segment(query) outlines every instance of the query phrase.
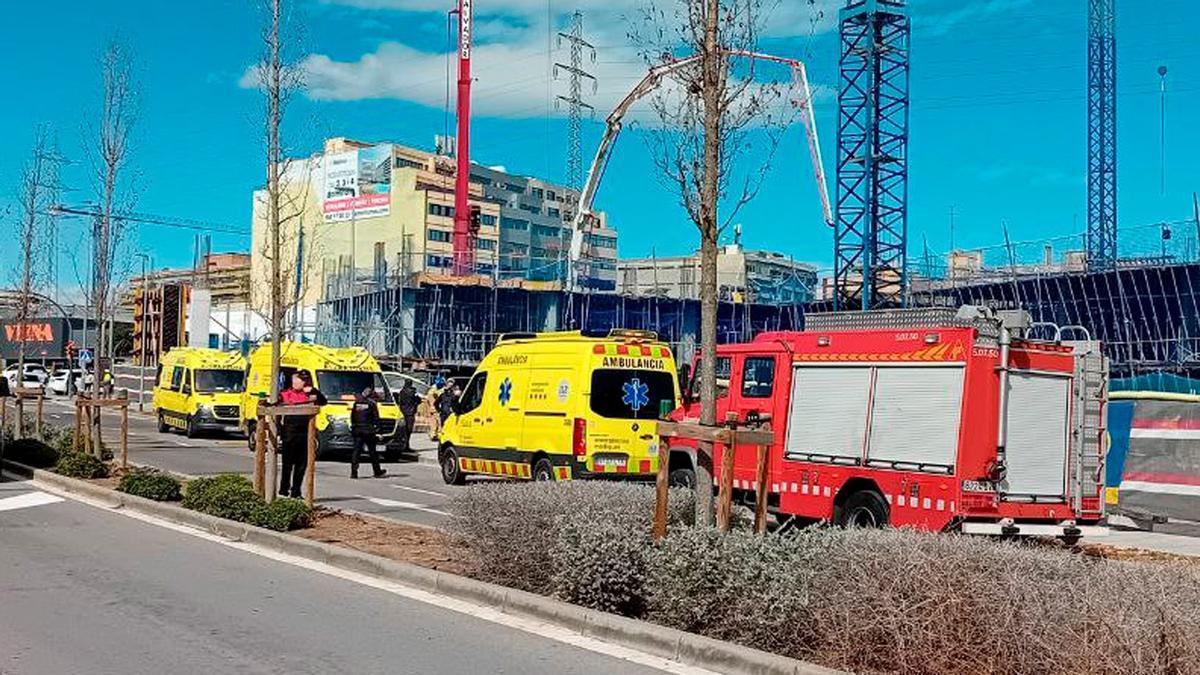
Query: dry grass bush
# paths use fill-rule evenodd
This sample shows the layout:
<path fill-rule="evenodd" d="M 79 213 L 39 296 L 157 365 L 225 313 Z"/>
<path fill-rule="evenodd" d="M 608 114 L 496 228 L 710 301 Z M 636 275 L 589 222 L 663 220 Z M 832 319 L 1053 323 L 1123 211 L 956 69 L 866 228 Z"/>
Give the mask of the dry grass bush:
<path fill-rule="evenodd" d="M 647 618 L 660 623 L 856 672 L 937 673 L 1200 673 L 1200 581 L 1195 568 L 1100 561 L 1058 551 L 963 537 L 934 535 L 905 531 L 846 531 L 825 529 L 806 531 L 791 539 L 693 531 L 675 533 L 649 557 Z"/>
<path fill-rule="evenodd" d="M 807 529 L 786 537 L 736 532 L 727 535 L 691 527 L 691 495 L 672 493 L 672 526 L 668 539 L 656 545 L 649 538 L 653 488 L 605 483 L 493 484 L 470 488 L 454 501 L 450 533 L 469 552 L 478 578 L 841 669 L 861 673 L 943 674 L 978 673 L 1181 675 L 1200 672 L 1200 564 L 1102 560 L 1042 546 L 900 530 Z"/>
<path fill-rule="evenodd" d="M 643 485 L 593 481 L 554 483 L 484 483 L 471 486 L 457 493 L 451 505 L 452 518 L 445 529 L 455 543 L 466 548 L 471 554 L 473 576 L 487 581 L 546 595 L 554 594 L 552 553 L 564 523 L 609 524 L 624 532 L 648 531 L 654 503 L 654 489 Z M 670 520 L 675 525 L 692 524 L 694 516 L 694 497 L 690 491 L 671 491 Z"/>

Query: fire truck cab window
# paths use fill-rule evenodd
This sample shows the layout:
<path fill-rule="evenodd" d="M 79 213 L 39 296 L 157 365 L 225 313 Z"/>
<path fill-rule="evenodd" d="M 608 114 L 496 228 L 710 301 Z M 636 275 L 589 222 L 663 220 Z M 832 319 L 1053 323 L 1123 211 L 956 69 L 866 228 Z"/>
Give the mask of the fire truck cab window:
<path fill-rule="evenodd" d="M 716 384 L 716 399 L 727 395 L 730 385 L 732 369 L 731 357 L 718 357 L 715 362 Z M 701 363 L 698 359 L 693 370 L 689 387 L 689 392 L 692 398 L 698 400 L 700 395 Z"/>
<path fill-rule="evenodd" d="M 768 398 L 772 396 L 775 371 L 775 359 L 771 357 L 750 357 L 745 360 L 743 368 L 742 391 L 742 396 L 746 398 Z"/>
<path fill-rule="evenodd" d="M 482 404 L 484 391 L 486 384 L 487 376 L 487 372 L 478 372 L 471 380 L 466 387 L 460 399 L 458 409 L 458 414 L 464 414 L 472 411 L 476 409 Z"/>

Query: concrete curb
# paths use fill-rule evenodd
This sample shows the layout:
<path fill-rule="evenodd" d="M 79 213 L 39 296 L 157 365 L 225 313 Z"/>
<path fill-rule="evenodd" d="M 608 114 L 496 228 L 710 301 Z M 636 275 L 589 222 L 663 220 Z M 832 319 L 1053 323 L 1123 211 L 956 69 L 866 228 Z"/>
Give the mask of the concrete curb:
<path fill-rule="evenodd" d="M 742 646 L 566 603 L 547 597 L 376 556 L 351 549 L 231 521 L 192 511 L 171 503 L 157 502 L 5 460 L 5 469 L 56 490 L 81 496 L 117 509 L 123 509 L 283 553 L 498 610 L 514 616 L 538 620 L 590 637 L 689 665 L 727 673 L 751 675 L 834 675 L 837 671 Z"/>

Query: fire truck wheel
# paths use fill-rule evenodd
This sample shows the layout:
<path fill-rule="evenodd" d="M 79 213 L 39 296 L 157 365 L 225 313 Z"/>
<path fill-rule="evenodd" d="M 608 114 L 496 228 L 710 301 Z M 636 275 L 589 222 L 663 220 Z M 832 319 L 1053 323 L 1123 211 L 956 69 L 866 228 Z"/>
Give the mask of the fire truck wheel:
<path fill-rule="evenodd" d="M 888 523 L 888 513 L 886 501 L 879 493 L 873 490 L 862 490 L 851 495 L 842 507 L 838 519 L 838 524 L 843 527 L 850 528 L 858 527 L 865 528 L 878 528 L 885 527 Z"/>
<path fill-rule="evenodd" d="M 169 431 L 169 427 L 166 422 L 163 414 L 160 410 L 157 415 L 157 431 L 160 433 L 166 433 Z"/>
<path fill-rule="evenodd" d="M 252 421 L 246 423 L 246 431 L 247 445 L 250 453 L 253 454 L 256 452 L 256 423 Z"/>
<path fill-rule="evenodd" d="M 461 485 L 465 484 L 465 476 L 459 466 L 459 459 L 455 448 L 451 445 L 447 445 L 440 451 L 440 462 L 442 478 L 447 485 Z"/>
<path fill-rule="evenodd" d="M 555 480 L 553 466 L 547 458 L 541 458 L 535 462 L 533 469 L 533 480 L 536 482 L 551 482 Z"/>
<path fill-rule="evenodd" d="M 696 484 L 696 480 L 694 470 L 690 468 L 678 468 L 670 471 L 668 478 L 668 486 L 675 487 L 694 489 Z"/>

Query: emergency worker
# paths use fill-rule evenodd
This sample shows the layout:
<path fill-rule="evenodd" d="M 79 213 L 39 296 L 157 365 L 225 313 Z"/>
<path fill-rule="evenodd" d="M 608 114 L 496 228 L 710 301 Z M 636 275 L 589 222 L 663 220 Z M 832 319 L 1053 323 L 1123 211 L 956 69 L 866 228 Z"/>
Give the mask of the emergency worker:
<path fill-rule="evenodd" d="M 360 460 L 364 448 L 371 462 L 375 479 L 383 477 L 387 472 L 381 468 L 376 448 L 379 418 L 379 412 L 373 387 L 368 387 L 357 394 L 351 413 L 351 432 L 353 439 L 353 448 L 351 460 L 351 479 L 357 479 Z"/>
<path fill-rule="evenodd" d="M 411 452 L 411 438 L 415 428 L 418 411 L 421 401 L 412 382 L 406 379 L 404 384 L 399 393 L 397 399 L 398 406 L 403 417 L 404 428 L 401 433 L 402 447 L 405 451 Z"/>
<path fill-rule="evenodd" d="M 279 494 L 297 498 L 301 496 L 301 488 L 307 468 L 307 453 L 309 416 L 299 415 L 286 415 L 282 419 L 280 427 L 280 440 L 282 453 L 282 471 Z M 292 375 L 291 386 L 281 392 L 279 402 L 285 405 L 312 405 L 323 406 L 327 404 L 327 399 L 319 390 L 314 387 L 311 375 L 307 370 L 299 370 Z"/>

